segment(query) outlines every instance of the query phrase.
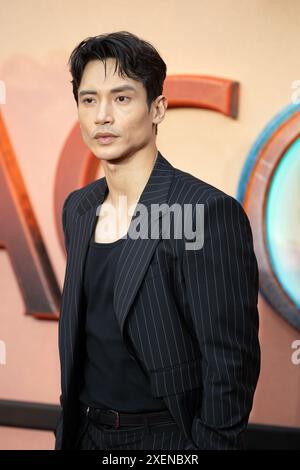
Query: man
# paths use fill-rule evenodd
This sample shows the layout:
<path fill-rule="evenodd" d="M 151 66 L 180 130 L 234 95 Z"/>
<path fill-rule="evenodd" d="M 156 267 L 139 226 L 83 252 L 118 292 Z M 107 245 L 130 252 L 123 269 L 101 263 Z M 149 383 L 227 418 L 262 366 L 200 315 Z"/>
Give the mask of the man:
<path fill-rule="evenodd" d="M 63 207 L 63 223 L 67 260 L 59 326 L 59 345 L 61 365 L 61 415 L 56 430 L 56 449 L 243 449 L 243 434 L 246 428 L 260 369 L 260 352 L 258 338 L 258 272 L 249 220 L 241 205 L 232 197 L 192 175 L 173 167 L 156 148 L 157 125 L 166 117 L 167 101 L 162 92 L 167 67 L 152 45 L 127 32 L 118 32 L 85 39 L 75 48 L 70 57 L 70 69 L 83 139 L 95 157 L 100 158 L 106 176 L 68 194 Z M 124 198 L 130 210 L 124 210 Z"/>

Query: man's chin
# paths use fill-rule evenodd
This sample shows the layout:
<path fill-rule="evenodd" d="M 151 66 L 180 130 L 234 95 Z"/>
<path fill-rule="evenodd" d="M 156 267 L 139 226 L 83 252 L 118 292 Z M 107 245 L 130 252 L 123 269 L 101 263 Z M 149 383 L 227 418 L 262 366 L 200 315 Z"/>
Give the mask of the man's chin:
<path fill-rule="evenodd" d="M 122 161 L 127 157 L 124 155 L 120 155 L 119 153 L 115 153 L 107 154 L 109 153 L 104 153 L 96 152 L 98 153 L 93 153 L 95 157 L 102 161 L 104 161 L 110 163 L 117 163 Z"/>

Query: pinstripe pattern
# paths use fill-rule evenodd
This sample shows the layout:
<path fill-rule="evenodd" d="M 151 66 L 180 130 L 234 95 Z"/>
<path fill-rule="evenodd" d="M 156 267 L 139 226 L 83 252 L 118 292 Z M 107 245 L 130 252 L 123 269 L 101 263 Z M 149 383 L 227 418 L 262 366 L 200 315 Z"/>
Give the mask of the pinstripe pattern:
<path fill-rule="evenodd" d="M 242 433 L 246 427 L 260 368 L 260 352 L 258 340 L 258 269 L 253 247 L 252 233 L 247 215 L 238 201 L 216 188 L 190 174 L 175 168 L 158 152 L 157 160 L 139 201 L 148 207 L 152 204 L 204 204 L 204 246 L 200 251 L 185 250 L 184 239 L 162 238 L 150 239 L 126 239 L 117 266 L 114 290 L 114 306 L 122 337 L 129 353 L 148 374 L 152 395 L 162 397 L 180 429 L 193 449 L 221 449 L 240 448 Z M 56 434 L 56 449 L 72 448 L 78 423 L 78 392 L 82 378 L 83 317 L 82 292 L 83 267 L 89 240 L 97 220 L 96 207 L 103 202 L 107 193 L 106 179 L 102 178 L 69 194 L 63 208 L 63 223 L 67 256 L 67 261 L 59 326 L 59 344 L 61 367 L 61 401 L 63 410 Z M 162 219 L 169 214 L 172 220 L 172 210 L 158 215 Z"/>
<path fill-rule="evenodd" d="M 110 426 L 95 424 L 84 417 L 84 421 L 80 424 L 75 448 L 78 450 L 158 450 L 178 450 L 183 449 L 187 441 L 185 436 L 178 426 L 173 423 L 156 425 L 147 427 L 143 425 L 129 428 L 114 429 Z"/>

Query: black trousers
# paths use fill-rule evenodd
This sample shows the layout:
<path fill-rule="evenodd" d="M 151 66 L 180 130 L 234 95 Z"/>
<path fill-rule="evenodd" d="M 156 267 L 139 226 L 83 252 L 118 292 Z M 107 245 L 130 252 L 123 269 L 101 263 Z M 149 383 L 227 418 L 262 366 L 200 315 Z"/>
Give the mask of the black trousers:
<path fill-rule="evenodd" d="M 81 413 L 81 421 L 78 430 L 77 437 L 76 450 L 170 450 L 183 450 L 187 442 L 187 439 L 176 423 L 173 421 L 169 423 L 152 425 L 147 424 L 136 426 L 123 426 L 117 429 L 110 425 L 95 423 L 88 417 Z"/>

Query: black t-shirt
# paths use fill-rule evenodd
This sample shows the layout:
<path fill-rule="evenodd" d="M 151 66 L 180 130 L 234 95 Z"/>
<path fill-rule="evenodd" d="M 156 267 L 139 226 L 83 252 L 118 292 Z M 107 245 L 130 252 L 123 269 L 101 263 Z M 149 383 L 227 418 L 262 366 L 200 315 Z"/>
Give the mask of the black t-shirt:
<path fill-rule="evenodd" d="M 125 241 L 125 236 L 116 241 L 109 243 L 98 243 L 91 239 L 89 244 L 84 273 L 84 290 L 86 309 L 86 353 L 84 371 L 84 383 L 79 397 L 82 402 L 90 406 L 127 412 L 153 411 L 165 409 L 166 406 L 162 398 L 152 397 L 150 385 L 150 380 L 141 367 L 129 354 L 122 340 L 120 329 L 113 306 L 113 291 L 115 271 L 119 255 Z"/>

